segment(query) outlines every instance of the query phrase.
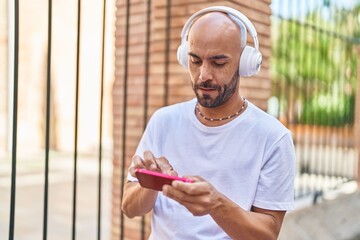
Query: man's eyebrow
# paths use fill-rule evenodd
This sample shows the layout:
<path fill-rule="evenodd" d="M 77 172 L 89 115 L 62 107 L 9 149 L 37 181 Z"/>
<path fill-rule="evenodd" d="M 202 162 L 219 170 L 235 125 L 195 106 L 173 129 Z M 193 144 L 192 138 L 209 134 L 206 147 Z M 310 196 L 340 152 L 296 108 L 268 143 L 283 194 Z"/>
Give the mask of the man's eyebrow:
<path fill-rule="evenodd" d="M 219 55 L 217 55 L 209 57 L 209 59 L 216 59 L 214 60 L 221 59 L 225 59 L 229 58 L 229 57 L 223 54 Z"/>
<path fill-rule="evenodd" d="M 201 58 L 194 53 L 190 52 L 189 52 L 188 55 L 189 55 L 196 58 Z"/>
<path fill-rule="evenodd" d="M 227 59 L 230 57 L 223 54 L 219 54 L 221 55 L 215 55 L 208 58 L 208 59 L 212 59 L 216 60 L 221 59 Z M 193 57 L 201 59 L 200 58 L 200 57 L 194 53 L 190 52 L 187 54 Z"/>

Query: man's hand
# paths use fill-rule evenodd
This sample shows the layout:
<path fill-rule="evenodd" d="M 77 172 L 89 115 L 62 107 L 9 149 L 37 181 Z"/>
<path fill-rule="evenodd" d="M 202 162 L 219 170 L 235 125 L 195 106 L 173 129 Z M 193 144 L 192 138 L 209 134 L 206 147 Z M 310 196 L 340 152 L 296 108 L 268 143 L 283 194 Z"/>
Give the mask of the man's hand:
<path fill-rule="evenodd" d="M 179 181 L 174 181 L 171 186 L 166 184 L 163 188 L 163 194 L 168 197 L 178 202 L 184 206 L 195 216 L 202 216 L 210 213 L 219 205 L 219 201 L 221 194 L 209 183 L 200 177 L 191 177 L 185 176 L 195 181 L 192 183 L 186 183 Z"/>
<path fill-rule="evenodd" d="M 145 169 L 162 173 L 168 174 L 174 176 L 178 176 L 177 172 L 175 171 L 167 159 L 163 156 L 158 158 L 154 157 L 154 156 L 151 151 L 145 151 L 142 159 L 141 157 L 137 155 L 133 156 L 132 160 L 132 164 L 128 169 L 131 175 L 131 176 L 136 177 L 135 172 L 136 169 Z"/>
<path fill-rule="evenodd" d="M 151 211 L 152 210 L 159 192 L 157 191 L 145 188 L 142 188 L 138 182 L 131 182 L 127 181 L 124 186 L 124 192 L 122 204 L 122 210 L 126 216 L 131 218 L 137 216 L 141 216 Z M 131 176 L 136 177 L 135 172 L 136 169 L 145 169 L 159 172 L 164 173 L 175 176 L 179 175 L 174 171 L 170 163 L 165 157 L 161 157 L 157 158 L 149 151 L 145 151 L 142 158 L 136 154 L 132 159 L 132 163 L 129 168 L 129 172 Z"/>
<path fill-rule="evenodd" d="M 209 183 L 200 177 L 193 177 L 185 176 L 195 181 L 192 183 L 186 183 L 178 181 L 173 181 L 172 185 L 165 185 L 162 190 L 164 195 L 178 202 L 184 206 L 195 216 L 201 216 L 209 214 L 220 227 L 233 239 L 244 239 L 248 240 L 269 239 L 277 239 L 285 213 L 285 211 L 277 211 L 258 208 L 253 206 L 250 211 L 246 211 L 234 202 L 218 191 Z"/>

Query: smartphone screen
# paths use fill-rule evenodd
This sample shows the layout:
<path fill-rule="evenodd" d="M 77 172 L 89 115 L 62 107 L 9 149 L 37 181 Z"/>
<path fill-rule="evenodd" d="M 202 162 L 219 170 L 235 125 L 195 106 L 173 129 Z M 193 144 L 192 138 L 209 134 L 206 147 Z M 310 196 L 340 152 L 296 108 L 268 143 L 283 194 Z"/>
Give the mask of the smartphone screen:
<path fill-rule="evenodd" d="M 145 188 L 148 188 L 159 191 L 162 191 L 162 186 L 165 184 L 169 184 L 169 185 L 173 182 L 171 181 L 177 180 L 185 182 L 193 182 L 191 179 L 180 177 L 173 176 L 166 174 L 161 173 L 148 170 L 144 169 L 136 169 L 135 172 L 141 186 Z"/>

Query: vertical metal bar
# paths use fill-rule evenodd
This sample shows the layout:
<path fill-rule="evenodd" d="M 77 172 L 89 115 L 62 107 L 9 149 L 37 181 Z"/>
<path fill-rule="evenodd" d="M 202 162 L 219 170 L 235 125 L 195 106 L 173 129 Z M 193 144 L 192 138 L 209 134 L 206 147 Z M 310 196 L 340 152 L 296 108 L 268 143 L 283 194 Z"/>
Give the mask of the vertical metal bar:
<path fill-rule="evenodd" d="M 102 181 L 102 137 L 103 115 L 103 106 L 104 84 L 104 69 L 105 41 L 105 37 L 106 15 L 106 0 L 104 0 L 103 5 L 103 16 L 102 23 L 103 21 L 102 30 L 102 47 L 101 68 L 101 81 L 100 98 L 99 129 L 99 157 L 98 162 L 99 166 L 98 173 L 98 210 L 97 215 L 98 213 L 97 226 L 97 239 L 100 240 L 101 238 L 101 203 Z"/>
<path fill-rule="evenodd" d="M 122 202 L 123 192 L 125 177 L 126 151 L 126 134 L 127 116 L 126 118 L 127 112 L 127 104 L 128 70 L 128 60 L 129 50 L 128 52 L 129 46 L 129 34 L 130 26 L 129 28 L 130 20 L 130 0 L 127 0 L 126 13 L 126 22 L 125 43 L 124 66 L 124 75 L 123 98 L 123 115 L 122 138 L 122 153 L 121 176 L 121 190 L 120 188 L 121 195 L 121 199 L 120 203 Z M 123 240 L 124 238 L 124 216 L 122 212 L 120 215 L 120 239 Z"/>
<path fill-rule="evenodd" d="M 299 48 L 295 48 L 294 44 L 297 32 L 296 31 L 298 27 L 296 16 L 298 8 L 297 4 L 294 4 L 294 5 L 291 10 L 292 15 L 291 17 L 293 20 L 291 26 L 291 31 L 293 34 L 292 39 L 288 42 L 291 44 L 289 54 L 291 64 L 295 64 L 297 59 L 295 56 Z M 293 84 L 287 84 L 287 90 L 288 96 L 287 101 L 288 107 L 287 114 L 287 126 L 289 127 L 293 126 L 294 106 L 294 99 L 295 97 L 294 92 L 294 88 L 297 86 Z"/>
<path fill-rule="evenodd" d="M 282 79 L 281 83 L 282 85 L 282 95 L 283 95 L 282 99 L 282 103 L 284 110 L 284 123 L 288 128 L 289 120 L 289 107 L 288 102 L 289 96 L 288 81 L 291 80 L 290 77 L 285 75 Z M 291 15 L 290 14 L 287 28 L 285 31 L 290 34 L 288 34 L 290 40 L 285 43 L 283 47 L 287 49 L 292 47 L 290 45 L 291 43 L 291 37 L 293 37 L 291 34 L 293 27 L 295 23 L 293 21 L 293 16 Z M 293 10 L 292 12 L 293 7 L 291 3 L 288 6 L 287 12 L 291 14 L 292 14 Z M 288 61 L 291 62 L 291 54 L 289 53 L 288 57 Z M 285 66 L 288 63 L 284 61 Z"/>
<path fill-rule="evenodd" d="M 313 133 L 314 141 L 313 145 L 314 149 L 314 159 L 316 159 L 316 172 L 317 176 L 316 181 L 317 183 L 316 192 L 321 193 L 323 189 L 323 179 L 324 175 L 322 173 L 322 161 L 324 161 L 322 154 L 323 150 L 323 142 L 322 135 L 324 127 L 322 123 L 323 118 L 321 113 L 317 112 L 314 116 L 314 131 Z M 321 89 L 321 68 L 320 61 L 321 63 L 321 58 L 320 54 L 316 54 L 314 67 L 315 73 L 315 79 L 318 79 L 318 83 L 316 85 L 316 94 L 319 95 L 323 93 L 323 89 Z M 320 17 L 316 17 L 316 22 L 314 23 L 316 30 L 315 29 L 316 35 L 315 34 L 316 47 L 317 51 L 320 51 L 321 45 L 321 38 L 323 34 L 321 30 L 322 26 L 321 24 Z M 322 12 L 322 6 L 318 6 L 317 12 L 316 16 L 320 16 Z"/>
<path fill-rule="evenodd" d="M 147 121 L 148 113 L 148 96 L 149 91 L 148 89 L 149 85 L 150 65 L 150 46 L 151 26 L 151 0 L 147 0 L 147 16 L 146 35 L 145 58 L 145 77 L 144 96 L 144 106 L 143 121 L 144 125 L 143 128 L 145 131 Z"/>
<path fill-rule="evenodd" d="M 357 79 L 356 85 L 355 100 L 355 119 L 354 117 L 355 125 L 355 133 L 356 139 L 355 144 L 356 144 L 355 148 L 357 151 L 357 168 L 356 179 L 359 187 L 360 185 L 360 59 L 360 45 L 356 46 L 357 52 L 357 72 L 356 76 L 357 75 L 356 79 Z"/>
<path fill-rule="evenodd" d="M 72 240 L 76 239 L 76 208 L 77 186 L 77 154 L 78 132 L 78 114 L 79 92 L 79 75 L 80 61 L 79 63 L 80 55 L 80 39 L 81 33 L 80 35 L 81 17 L 81 0 L 78 0 L 77 19 L 77 45 L 76 66 L 76 83 L 75 96 L 75 123 L 74 144 L 74 165 L 73 176 L 74 180 L 73 187 L 73 199 L 72 220 Z"/>
<path fill-rule="evenodd" d="M 14 76 L 13 109 L 13 127 L 12 150 L 12 161 L 11 184 L 11 190 L 10 211 L 9 234 L 9 240 L 13 240 L 14 236 L 15 208 L 16 186 L 16 165 L 17 155 L 16 157 L 17 149 L 17 128 L 18 94 L 18 74 L 19 40 L 19 1 L 15 0 L 14 3 L 15 8 L 14 9 L 14 16 L 15 20 L 14 31 Z"/>
<path fill-rule="evenodd" d="M 291 101 L 290 101 L 292 106 L 291 117 L 292 120 L 290 124 L 290 128 L 293 132 L 294 133 L 294 137 L 293 138 L 295 143 L 298 142 L 296 138 L 298 135 L 299 137 L 298 130 L 297 111 L 296 104 L 297 106 L 298 96 L 298 84 L 294 84 L 290 92 L 291 94 Z M 302 45 L 301 43 L 299 47 L 298 45 L 297 51 L 293 50 L 293 60 L 294 64 L 297 64 L 299 69 L 301 69 L 301 63 L 302 49 Z M 297 37 L 301 38 L 301 25 L 294 22 L 295 29 L 299 29 L 296 31 L 294 31 L 294 33 L 299 35 Z M 294 6 L 297 7 L 298 11 L 297 13 L 301 13 L 301 8 L 299 3 L 298 3 Z M 301 78 L 297 78 L 295 82 L 299 82 L 300 87 L 301 85 Z M 295 56 L 297 55 L 301 56 L 298 58 Z M 299 21 L 299 18 L 295 20 Z M 296 18 L 296 13 L 295 16 Z"/>
<path fill-rule="evenodd" d="M 275 75 L 277 79 L 275 79 L 275 84 L 272 85 L 274 85 L 273 90 L 277 99 L 277 111 L 276 115 L 278 119 L 280 116 L 281 109 L 280 104 L 280 95 L 281 91 L 279 81 L 281 81 L 277 78 L 280 78 L 278 74 L 276 75 Z M 276 11 L 277 13 L 277 20 L 279 20 L 279 26 L 281 26 L 280 29 L 277 29 L 277 35 L 280 36 L 281 36 L 282 30 L 282 25 L 284 21 L 283 21 L 281 13 L 281 9 L 280 4 L 277 4 L 278 8 Z M 279 38 L 280 40 L 276 46 L 276 51 L 281 52 L 281 48 L 278 46 L 282 46 L 281 41 L 283 39 Z M 278 56 L 281 54 L 277 53 Z"/>
<path fill-rule="evenodd" d="M 304 118 L 305 127 L 304 136 L 304 159 L 306 163 L 305 166 L 305 171 L 307 174 L 304 180 L 305 189 L 304 194 L 309 194 L 311 191 L 311 186 L 312 182 L 310 176 L 311 178 L 311 170 L 312 172 L 311 166 L 312 164 L 310 150 L 311 152 L 311 132 L 310 125 L 311 119 L 310 121 L 309 106 L 305 103 L 307 103 L 310 95 L 309 93 L 309 89 L 311 89 L 311 82 L 307 79 L 306 83 L 305 84 L 305 91 L 304 96 L 305 94 L 303 105 L 304 103 L 304 111 L 306 114 Z M 306 66 L 304 66 L 304 67 L 308 73 L 309 72 L 311 67 L 312 59 L 311 53 L 309 49 L 307 49 L 306 54 Z M 310 35 L 313 33 L 312 32 L 310 25 L 306 26 L 306 35 Z M 305 9 L 309 9 L 311 5 L 309 1 L 304 1 L 305 3 Z M 306 17 L 305 22 L 306 23 L 310 20 Z"/>
<path fill-rule="evenodd" d="M 315 152 L 314 143 L 316 142 L 315 127 L 314 123 L 316 118 L 315 111 L 312 111 L 310 105 L 310 112 L 309 116 L 310 122 L 309 121 L 310 127 L 310 133 L 309 131 L 310 137 L 310 144 L 309 142 L 310 150 L 309 157 L 311 164 L 310 162 L 311 175 L 310 179 L 311 183 L 310 182 L 311 190 L 310 188 L 311 193 L 315 193 L 316 191 L 316 182 L 317 184 L 316 177 L 316 160 L 314 161 L 315 156 L 314 158 Z M 309 81 L 309 90 L 310 92 L 309 96 L 312 97 L 317 88 L 317 82 L 315 81 L 313 82 Z M 309 66 L 310 72 L 314 72 L 315 70 L 316 60 L 313 55 L 311 51 L 310 54 L 310 68 Z M 317 39 L 316 29 L 314 28 L 309 28 L 311 32 L 311 34 L 315 37 L 312 40 L 313 47 L 315 48 L 315 46 Z M 315 24 L 315 17 L 313 13 L 310 19 L 310 23 L 313 27 Z M 312 10 L 314 7 L 314 1 L 312 0 L 310 6 Z"/>
<path fill-rule="evenodd" d="M 333 159 L 334 163 L 334 181 L 333 186 L 337 186 L 341 180 L 342 175 L 340 170 L 343 160 L 346 160 L 340 155 L 342 155 L 340 150 L 341 144 L 337 138 L 332 137 L 334 143 L 332 148 L 333 148 L 334 155 Z M 338 134 L 340 133 L 339 128 L 339 121 L 338 117 L 334 118 L 333 119 L 332 135 L 339 136 Z M 334 82 L 337 84 L 341 81 L 339 81 L 342 77 L 342 69 L 338 67 L 338 71 L 333 74 L 332 77 L 338 82 Z M 343 46 L 346 44 L 343 39 L 335 34 L 334 35 L 335 40 L 336 44 L 335 46 L 345 47 Z M 336 22 L 336 29 L 335 33 L 341 33 L 342 29 L 342 28 L 341 24 L 337 21 Z M 338 89 L 336 95 L 337 98 L 341 97 L 341 96 Z M 333 92 L 334 92 L 333 87 L 332 85 L 331 90 Z M 339 11 L 339 8 L 336 8 L 337 12 Z M 343 51 L 341 51 L 342 55 Z"/>
<path fill-rule="evenodd" d="M 324 188 L 324 179 L 325 175 L 323 171 L 324 163 L 326 161 L 323 154 L 324 150 L 324 146 L 323 131 L 325 127 L 323 123 L 324 115 L 318 112 L 316 116 L 316 121 L 315 125 L 318 131 L 314 131 L 314 136 L 317 140 L 318 144 L 314 143 L 315 150 L 315 159 L 317 159 L 317 173 L 318 177 L 317 178 L 318 186 L 317 191 L 321 193 Z M 322 59 L 321 58 L 321 54 L 317 54 L 315 65 L 315 79 L 319 79 L 319 83 L 317 85 L 318 89 L 316 90 L 318 95 L 326 93 L 325 91 L 321 86 L 323 79 L 321 73 L 322 68 L 321 63 Z M 321 21 L 320 22 L 320 17 L 317 17 L 317 21 L 315 25 L 317 29 L 316 47 L 320 53 L 322 46 L 322 39 L 325 33 L 320 29 L 323 29 L 323 25 Z M 324 8 L 323 5 L 318 6 L 317 15 L 320 16 Z"/>
<path fill-rule="evenodd" d="M 304 195 L 306 190 L 305 186 L 306 182 L 305 178 L 302 175 L 306 168 L 307 161 L 306 161 L 304 152 L 306 143 L 305 141 L 306 133 L 304 133 L 304 122 L 298 121 L 297 125 L 300 125 L 301 129 L 298 130 L 295 134 L 299 140 L 297 141 L 299 142 L 297 150 L 299 156 L 298 160 L 302 169 L 300 171 L 300 178 L 299 182 L 300 187 L 299 191 L 300 195 Z M 305 5 L 303 0 L 300 5 L 302 20 L 300 27 L 300 38 L 303 39 L 305 35 L 306 27 L 305 28 L 306 13 L 305 15 L 306 9 L 306 2 Z M 306 52 L 305 43 L 302 41 L 300 45 L 300 62 L 299 64 L 300 72 L 304 72 L 305 66 L 305 62 Z M 305 85 L 305 80 L 301 76 L 299 83 L 298 100 L 302 108 L 305 99 L 304 93 Z M 300 120 L 298 115 L 298 120 Z"/>
<path fill-rule="evenodd" d="M 169 85 L 169 75 L 170 55 L 170 40 L 171 20 L 171 0 L 167 0 L 166 13 L 166 29 L 165 48 L 165 62 L 164 81 L 164 86 L 165 90 L 164 95 L 164 105 L 168 105 Z"/>
<path fill-rule="evenodd" d="M 332 139 L 333 130 L 335 129 L 334 124 L 334 119 L 330 117 L 330 118 L 327 119 L 327 123 L 329 127 L 326 135 L 327 143 L 328 147 L 329 145 L 328 154 L 328 162 L 329 160 L 328 169 L 328 176 L 329 174 L 328 181 L 328 185 L 332 187 L 335 174 L 335 162 L 337 161 L 335 144 L 333 144 L 333 137 Z M 337 40 L 335 36 L 336 35 L 330 35 L 329 38 L 330 38 L 329 43 L 329 47 L 331 50 L 331 54 L 333 54 L 332 52 L 334 48 L 333 46 L 336 46 L 336 42 Z M 332 1 L 329 1 L 330 14 L 329 18 L 331 19 L 335 19 L 335 15 L 336 9 L 335 5 L 330 2 Z M 335 77 L 335 69 L 331 68 L 327 71 L 329 77 L 333 78 L 334 75 Z M 332 24 L 329 30 L 331 32 L 336 33 L 338 29 L 337 28 L 339 27 L 334 24 Z M 328 93 L 332 93 L 332 84 L 328 84 L 327 89 Z"/>
<path fill-rule="evenodd" d="M 347 146 L 343 150 L 344 155 L 346 155 L 346 151 L 349 151 L 351 147 L 356 150 L 355 140 L 354 142 L 354 146 L 350 146 L 348 139 L 354 139 L 354 133 L 353 135 L 354 128 L 354 124 L 348 124 L 352 121 L 350 119 L 354 117 L 354 113 L 351 118 L 351 108 L 354 107 L 354 112 L 356 104 L 354 106 L 355 98 L 351 100 L 351 95 L 347 90 L 348 84 L 352 85 L 351 79 L 347 74 L 347 70 L 344 65 L 344 82 L 343 91 L 345 102 L 345 107 L 346 111 L 344 113 L 344 121 L 346 121 L 345 130 L 345 136 L 343 137 L 344 141 L 344 146 Z M 355 180 L 354 175 L 354 164 L 349 157 L 347 158 L 345 171 L 346 181 Z M 352 54 L 357 54 L 357 51 L 354 51 L 355 42 L 351 40 L 346 41 L 352 46 L 349 48 L 348 67 L 351 66 L 351 62 Z M 355 33 L 348 28 L 347 36 L 351 36 Z M 355 19 L 356 14 L 352 13 L 352 15 Z M 354 87 L 353 91 L 357 90 L 356 89 L 356 83 Z M 356 70 L 355 68 L 350 71 Z M 352 105 L 351 101 L 354 101 Z M 358 57 L 357 60 L 358 62 Z"/>
<path fill-rule="evenodd" d="M 342 122 L 344 121 L 344 114 L 346 110 L 346 104 L 347 103 L 343 102 L 342 110 L 339 114 L 337 119 L 336 130 L 335 137 L 336 135 L 337 150 L 339 158 L 343 160 L 339 164 L 339 177 L 340 177 L 339 181 L 336 185 L 343 183 L 346 175 L 346 166 L 347 160 L 344 154 L 345 143 L 344 142 L 345 137 L 347 137 L 346 130 L 347 130 L 346 126 L 342 126 Z M 345 39 L 339 38 L 343 50 L 340 57 L 344 59 L 344 63 L 340 69 L 338 77 L 339 81 L 339 87 L 338 94 L 338 98 L 344 98 L 345 75 L 347 62 L 347 54 L 348 56 L 347 48 L 347 44 L 351 44 L 345 40 Z M 342 8 L 341 13 L 342 14 L 346 13 Z M 342 33 L 346 35 L 349 33 L 346 31 Z"/>
<path fill-rule="evenodd" d="M 334 128 L 332 122 L 332 118 L 329 117 L 326 121 L 326 125 L 328 126 L 325 135 L 325 143 L 328 148 L 326 151 L 326 155 L 325 157 L 327 161 L 326 169 L 325 169 L 327 174 L 326 183 L 329 186 L 331 186 L 331 182 L 333 177 L 333 167 L 332 169 L 335 154 L 332 152 L 334 148 L 332 145 L 331 140 L 332 131 Z M 328 45 L 330 53 L 332 51 L 331 50 L 335 44 L 335 39 L 334 35 L 328 33 L 329 37 L 329 43 Z M 329 19 L 334 19 L 334 5 L 330 0 L 328 5 L 330 14 L 329 15 Z M 326 72 L 326 76 L 330 79 L 334 74 L 333 72 L 333 68 L 328 68 Z M 329 32 L 331 32 L 335 33 L 336 31 L 334 24 L 330 24 Z M 328 92 L 329 93 L 331 93 L 331 90 L 332 84 L 328 84 L 327 89 L 324 90 Z M 330 54 L 328 52 L 328 59 Z"/>
<path fill-rule="evenodd" d="M 285 88 L 286 84 L 286 75 L 285 77 L 283 73 L 278 80 L 279 92 L 279 105 L 280 113 L 279 117 L 281 118 L 285 117 L 283 115 L 285 111 L 284 102 L 286 92 Z M 291 21 L 285 20 L 282 21 L 281 32 L 281 36 L 285 36 L 285 32 L 290 32 L 289 26 Z M 288 42 L 286 42 L 281 44 L 281 48 L 278 49 L 282 52 L 282 57 L 286 58 L 287 57 L 283 54 L 286 50 L 288 46 Z M 281 6 L 281 13 L 291 12 L 291 8 L 290 10 L 291 5 L 288 5 L 288 6 L 287 10 L 285 4 L 284 4 L 282 5 Z M 287 121 L 287 119 L 281 119 L 281 121 Z M 282 60 L 283 64 L 287 62 Z M 282 41 L 284 40 L 283 38 Z"/>
<path fill-rule="evenodd" d="M 147 18 L 146 25 L 146 36 L 145 57 L 145 77 L 144 82 L 145 80 L 144 91 L 144 106 L 143 121 L 144 125 L 143 129 L 145 130 L 147 124 L 148 108 L 148 96 L 149 90 L 148 92 L 149 82 L 149 76 L 150 70 L 149 72 L 150 60 L 150 48 L 151 18 L 151 0 L 147 0 L 147 15 L 146 20 Z M 145 230 L 146 224 L 146 220 L 144 215 L 141 220 L 141 240 L 145 240 L 146 231 Z"/>
<path fill-rule="evenodd" d="M 46 109 L 46 125 L 45 148 L 45 178 L 44 191 L 44 195 L 43 230 L 43 239 L 46 240 L 47 238 L 47 226 L 48 204 L 48 183 L 49 161 L 49 147 L 50 125 L 50 112 L 51 90 L 50 92 L 51 86 L 51 39 L 52 27 L 51 29 L 52 23 L 52 0 L 48 0 L 48 47 L 47 52 L 48 50 L 47 57 L 47 86 Z"/>

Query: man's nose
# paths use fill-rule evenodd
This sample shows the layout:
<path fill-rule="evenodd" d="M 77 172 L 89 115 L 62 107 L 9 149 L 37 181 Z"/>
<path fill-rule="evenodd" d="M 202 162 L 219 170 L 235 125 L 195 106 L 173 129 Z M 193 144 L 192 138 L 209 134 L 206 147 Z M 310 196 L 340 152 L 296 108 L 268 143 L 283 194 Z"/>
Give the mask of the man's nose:
<path fill-rule="evenodd" d="M 204 61 L 200 69 L 200 75 L 199 77 L 201 81 L 203 81 L 212 80 L 213 76 L 212 71 L 210 64 Z"/>

